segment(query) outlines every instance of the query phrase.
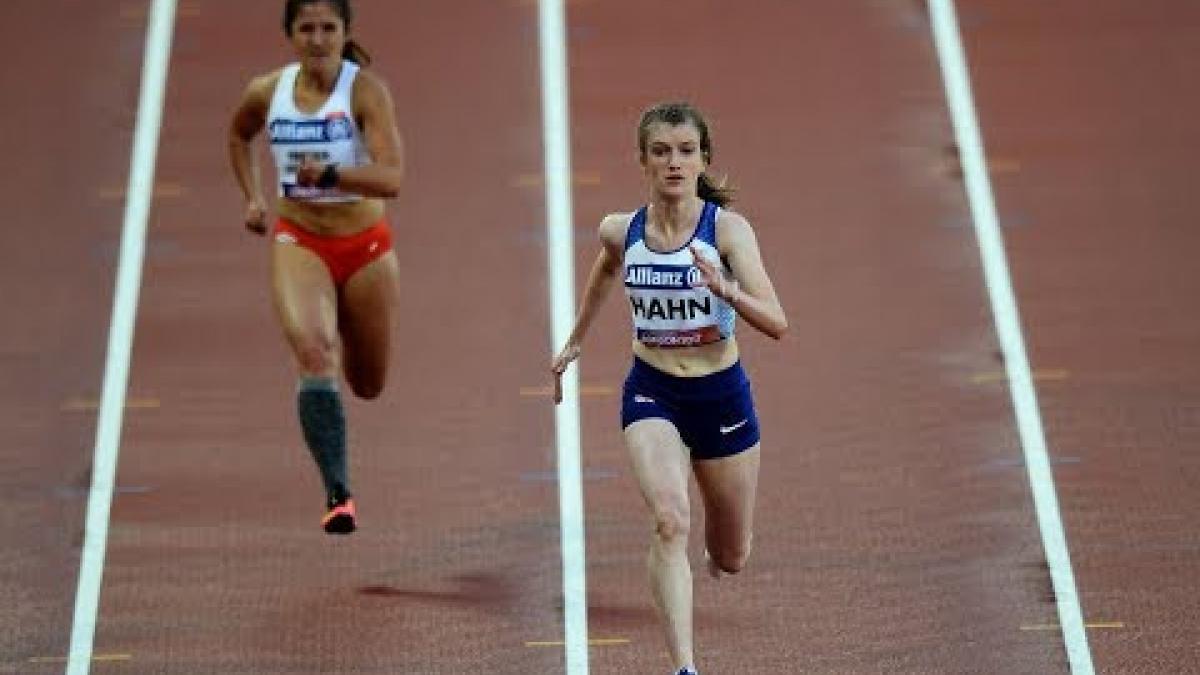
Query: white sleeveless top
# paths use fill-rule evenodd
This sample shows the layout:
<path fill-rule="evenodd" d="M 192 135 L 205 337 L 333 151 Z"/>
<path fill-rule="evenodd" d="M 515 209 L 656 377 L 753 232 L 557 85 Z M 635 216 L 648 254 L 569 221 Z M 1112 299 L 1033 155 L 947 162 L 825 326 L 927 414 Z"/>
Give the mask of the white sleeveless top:
<path fill-rule="evenodd" d="M 703 345 L 726 339 L 734 333 L 736 311 L 704 286 L 693 286 L 703 278 L 700 271 L 694 264 L 690 246 L 695 245 L 702 255 L 720 269 L 724 269 L 716 243 L 716 218 L 720 207 L 706 201 L 692 239 L 675 251 L 661 252 L 650 249 L 645 243 L 646 207 L 639 209 L 631 219 L 626 236 L 623 264 L 625 290 L 631 306 L 635 338 L 648 346 L 659 347 L 678 347 Z"/>
<path fill-rule="evenodd" d="M 362 200 L 360 195 L 343 192 L 335 188 L 302 187 L 296 184 L 297 169 L 305 158 L 310 157 L 321 163 L 331 163 L 341 167 L 352 167 L 369 163 L 370 159 L 354 117 L 352 102 L 353 83 L 360 67 L 351 60 L 343 60 L 336 83 L 327 101 L 312 115 L 297 110 L 294 96 L 296 80 L 301 66 L 296 62 L 283 68 L 273 95 L 266 122 L 271 150 L 276 164 L 280 195 L 287 198 L 315 202 L 350 202 Z"/>

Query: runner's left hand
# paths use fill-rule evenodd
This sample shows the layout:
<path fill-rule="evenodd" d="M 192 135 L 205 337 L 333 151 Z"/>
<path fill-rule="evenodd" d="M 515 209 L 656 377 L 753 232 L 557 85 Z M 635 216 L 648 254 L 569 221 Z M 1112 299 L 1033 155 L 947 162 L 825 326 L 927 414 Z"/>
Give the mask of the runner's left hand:
<path fill-rule="evenodd" d="M 297 184 L 304 187 L 312 187 L 316 185 L 326 166 L 322 163 L 318 162 L 311 158 L 306 158 L 297 169 L 296 180 Z"/>
<path fill-rule="evenodd" d="M 737 288 L 737 281 L 726 277 L 722 270 L 705 257 L 695 244 L 689 244 L 689 249 L 692 254 L 694 263 L 701 273 L 701 279 L 694 285 L 707 287 L 716 295 L 723 300 L 730 301 Z"/>

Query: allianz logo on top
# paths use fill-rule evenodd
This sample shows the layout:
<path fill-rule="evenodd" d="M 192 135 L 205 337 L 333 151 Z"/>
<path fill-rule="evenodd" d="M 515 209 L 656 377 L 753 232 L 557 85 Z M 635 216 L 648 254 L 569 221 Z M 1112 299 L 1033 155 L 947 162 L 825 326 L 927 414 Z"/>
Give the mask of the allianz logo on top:
<path fill-rule="evenodd" d="M 323 120 L 298 120 L 277 119 L 272 122 L 269 130 L 271 142 L 276 143 L 323 143 L 340 141 L 350 139 L 353 134 L 350 119 L 345 116 L 333 116 Z"/>
<path fill-rule="evenodd" d="M 699 285 L 701 281 L 701 274 L 698 268 L 692 265 L 632 264 L 627 267 L 624 282 L 626 286 L 631 288 L 687 290 Z"/>

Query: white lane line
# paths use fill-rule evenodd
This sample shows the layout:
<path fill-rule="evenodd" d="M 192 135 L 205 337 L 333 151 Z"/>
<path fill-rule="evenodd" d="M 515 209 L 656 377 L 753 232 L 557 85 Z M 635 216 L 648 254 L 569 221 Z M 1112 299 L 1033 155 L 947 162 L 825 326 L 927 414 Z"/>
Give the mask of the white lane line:
<path fill-rule="evenodd" d="M 91 664 L 99 596 L 104 564 L 109 518 L 127 387 L 134 326 L 143 264 L 148 213 L 153 189 L 154 174 L 175 14 L 175 0 L 154 0 L 148 19 L 138 113 L 134 135 L 120 252 L 93 460 L 93 473 L 86 514 L 84 538 L 66 671 L 66 675 L 87 675 Z"/>
<path fill-rule="evenodd" d="M 539 0 L 539 19 L 547 241 L 551 315 L 551 354 L 561 348 L 568 338 L 574 319 L 573 219 L 571 197 L 571 172 L 564 5 L 563 0 Z M 566 675 L 588 675 L 588 660 L 586 583 L 579 406 L 578 364 L 563 376 L 563 400 L 555 409 L 564 603 L 564 622 Z"/>
<path fill-rule="evenodd" d="M 929 7 L 935 41 L 956 138 L 961 152 L 967 191 L 998 335 L 1005 358 L 1008 379 L 1044 549 L 1049 567 L 1072 675 L 1092 675 L 1094 671 L 1047 452 L 1045 437 L 1020 325 L 1020 320 L 1010 278 L 993 195 L 987 170 L 984 148 L 978 126 L 965 56 L 952 0 L 930 0 Z"/>

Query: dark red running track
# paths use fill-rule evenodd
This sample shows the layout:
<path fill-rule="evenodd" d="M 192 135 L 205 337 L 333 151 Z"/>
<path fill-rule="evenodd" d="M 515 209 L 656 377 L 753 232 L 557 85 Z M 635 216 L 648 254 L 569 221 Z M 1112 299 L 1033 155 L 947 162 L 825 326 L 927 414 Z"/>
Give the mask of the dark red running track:
<path fill-rule="evenodd" d="M 229 110 L 247 78 L 289 59 L 273 2 L 189 1 L 180 4 L 127 411 L 95 647 L 97 673 L 562 673 L 561 606 L 552 411 L 541 389 L 548 357 L 536 5 L 522 0 L 359 2 L 359 35 L 393 86 L 412 175 L 392 213 L 404 278 L 399 359 L 383 400 L 349 406 L 363 532 L 334 541 L 318 533 L 319 487 L 291 416 L 292 375 L 268 305 L 265 243 L 240 231 L 238 196 L 225 167 L 223 136 Z M 594 255 L 593 229 L 605 212 L 632 208 L 642 198 L 632 139 L 637 113 L 654 100 L 685 97 L 702 106 L 714 127 L 717 167 L 735 180 L 794 328 L 781 344 L 740 331 L 766 434 L 756 552 L 748 571 L 718 584 L 697 576 L 698 643 L 703 673 L 1067 673 L 1066 662 L 967 210 L 927 22 L 912 1 L 675 3 L 581 0 L 568 4 L 579 275 Z M 1196 632 L 1200 402 L 1197 234 L 1192 196 L 1200 9 L 1178 1 L 1023 4 L 986 0 L 959 4 L 1001 214 L 1097 673 L 1199 673 Z M 11 1 L 1 11 L 13 40 L 1 83 L 16 96 L 4 113 L 11 153 L 2 273 L 10 310 L 0 342 L 3 443 L 0 447 L 0 673 L 60 673 L 67 648 L 121 213 L 143 40 L 145 4 Z M 667 668 L 642 569 L 649 528 L 620 444 L 615 393 L 628 363 L 627 320 L 615 296 L 585 350 L 584 438 L 592 673 L 664 673 Z"/>

